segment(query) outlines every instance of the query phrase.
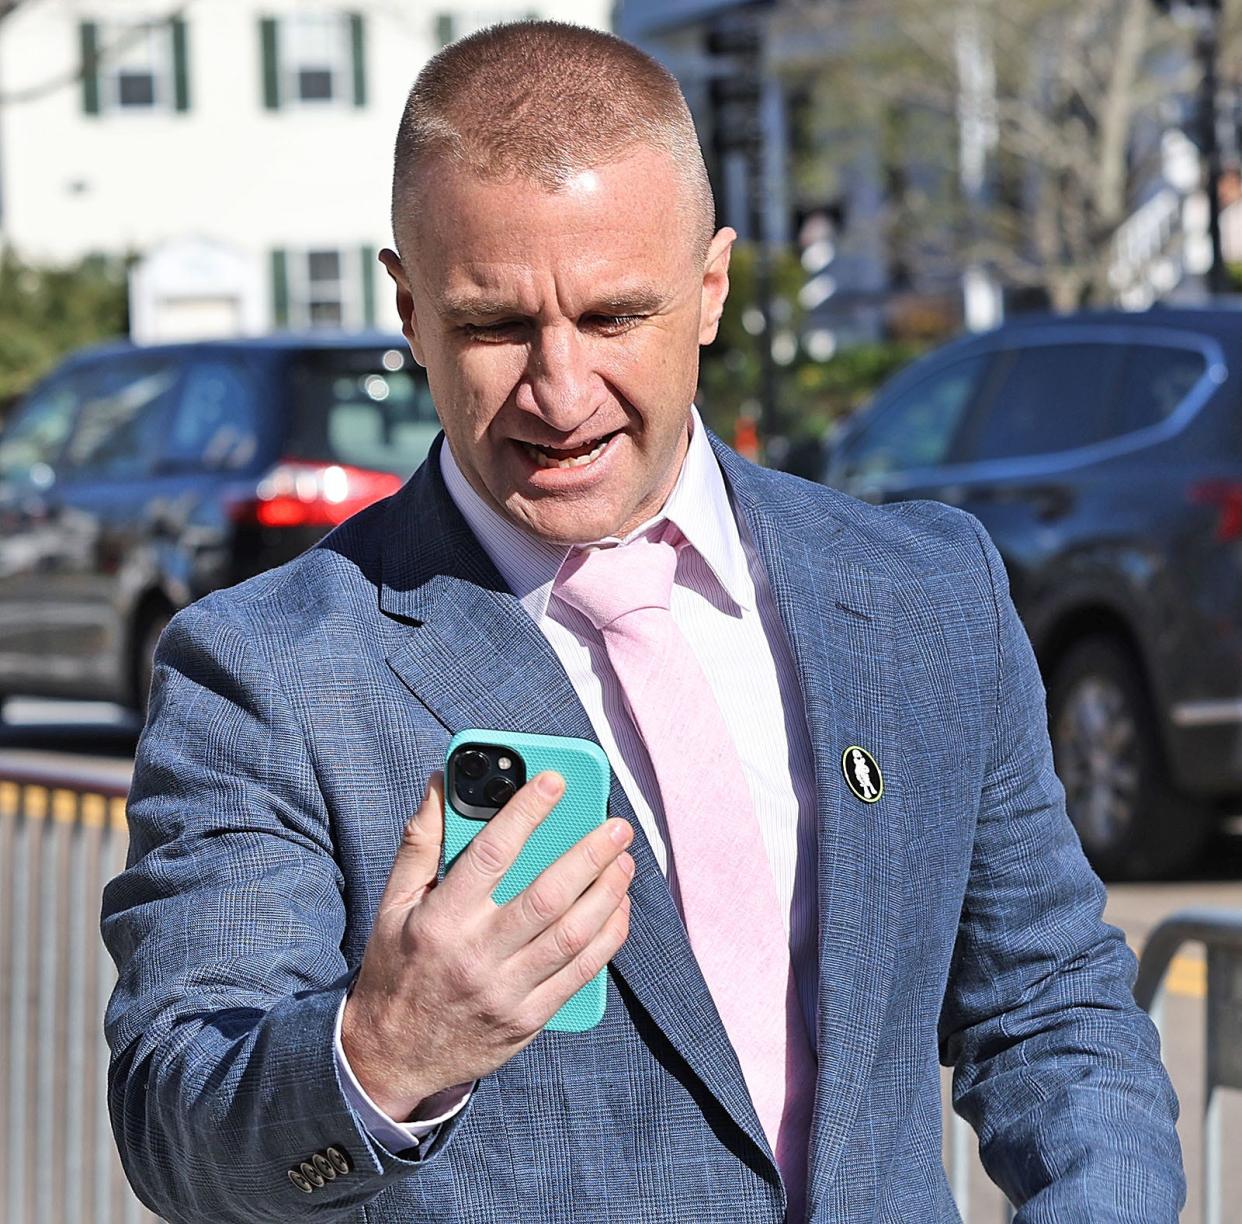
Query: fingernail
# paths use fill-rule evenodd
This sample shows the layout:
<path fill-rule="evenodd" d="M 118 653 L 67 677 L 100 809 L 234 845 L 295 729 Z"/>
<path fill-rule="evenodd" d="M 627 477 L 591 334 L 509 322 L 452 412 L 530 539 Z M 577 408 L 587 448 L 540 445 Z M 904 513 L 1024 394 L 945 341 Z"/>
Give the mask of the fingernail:
<path fill-rule="evenodd" d="M 630 827 L 627 821 L 621 820 L 617 820 L 612 823 L 610 827 L 609 834 L 614 843 L 621 845 L 625 845 L 630 837 Z"/>
<path fill-rule="evenodd" d="M 537 792 L 547 798 L 556 798 L 562 793 L 564 786 L 563 780 L 558 774 L 551 772 L 545 772 L 538 775 L 535 780 L 535 784 Z"/>
<path fill-rule="evenodd" d="M 618 860 L 624 872 L 628 875 L 632 875 L 634 871 L 635 865 L 633 858 L 628 852 L 623 852 L 618 856 Z"/>

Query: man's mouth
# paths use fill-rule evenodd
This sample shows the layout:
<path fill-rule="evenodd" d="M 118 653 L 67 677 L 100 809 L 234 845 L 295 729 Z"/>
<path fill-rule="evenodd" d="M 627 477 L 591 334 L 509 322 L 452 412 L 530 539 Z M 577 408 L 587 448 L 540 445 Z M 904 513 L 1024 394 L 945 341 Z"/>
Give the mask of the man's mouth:
<path fill-rule="evenodd" d="M 618 430 L 571 449 L 563 449 L 523 442 L 519 443 L 541 468 L 563 468 L 585 466 L 597 459 L 607 445 L 621 430 Z"/>

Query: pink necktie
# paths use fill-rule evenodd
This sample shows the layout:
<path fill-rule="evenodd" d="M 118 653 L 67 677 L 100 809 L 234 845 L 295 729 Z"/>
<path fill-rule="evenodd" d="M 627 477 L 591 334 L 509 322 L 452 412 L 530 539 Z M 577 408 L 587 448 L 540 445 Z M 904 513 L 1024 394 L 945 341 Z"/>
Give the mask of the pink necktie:
<path fill-rule="evenodd" d="M 786 1184 L 789 1222 L 804 1220 L 808 1140 L 816 1065 L 798 1001 L 776 887 L 736 748 L 704 673 L 669 610 L 679 548 L 686 540 L 667 522 L 649 534 L 624 545 L 575 552 L 563 563 L 554 594 L 583 613 L 600 632 L 632 717 L 648 751 L 659 786 L 689 941 L 741 1066 L 753 1102 Z"/>

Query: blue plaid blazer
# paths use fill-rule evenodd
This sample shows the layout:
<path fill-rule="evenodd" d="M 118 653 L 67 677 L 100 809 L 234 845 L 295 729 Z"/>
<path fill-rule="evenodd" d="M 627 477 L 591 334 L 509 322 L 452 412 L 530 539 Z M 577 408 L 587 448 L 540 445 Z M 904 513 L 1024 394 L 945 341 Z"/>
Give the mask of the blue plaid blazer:
<path fill-rule="evenodd" d="M 731 1049 L 650 849 L 619 786 L 611 810 L 635 823 L 632 932 L 610 968 L 605 1021 L 589 1034 L 546 1033 L 478 1087 L 467 1108 L 418 1151 L 390 1152 L 369 1137 L 343 1097 L 333 1060 L 334 1015 L 359 963 L 402 830 L 455 730 L 472 725 L 593 738 L 591 725 L 549 644 L 503 583 L 446 494 L 435 452 L 399 493 L 354 517 L 294 562 L 186 608 L 163 635 L 130 798 L 129 866 L 104 892 L 102 931 L 120 974 L 106 1017 L 111 1119 L 125 1169 L 140 1198 L 171 1222 L 461 1222 L 465 1224 L 774 1224 L 784 1219 L 784 1191 Z M 713 437 L 733 501 L 759 548 L 797 661 L 817 773 L 819 947 L 816 1099 L 807 1194 L 815 1224 L 958 1221 L 942 1165 L 939 1063 L 953 1066 L 953 1105 L 977 1130 L 984 1166 L 1016 1205 L 1018 1224 L 1174 1224 L 1185 1195 L 1173 1093 L 1159 1060 L 1156 1030 L 1131 1000 L 1135 961 L 1116 929 L 1102 923 L 1103 887 L 1083 859 L 1050 758 L 1041 676 L 1009 598 L 1002 562 L 973 518 L 936 503 L 866 506 L 835 491 L 745 463 Z M 873 805 L 856 800 L 842 778 L 842 750 L 864 745 L 883 770 L 884 796 Z M 286 1175 L 305 1160 L 333 1174 L 306 1195 Z"/>

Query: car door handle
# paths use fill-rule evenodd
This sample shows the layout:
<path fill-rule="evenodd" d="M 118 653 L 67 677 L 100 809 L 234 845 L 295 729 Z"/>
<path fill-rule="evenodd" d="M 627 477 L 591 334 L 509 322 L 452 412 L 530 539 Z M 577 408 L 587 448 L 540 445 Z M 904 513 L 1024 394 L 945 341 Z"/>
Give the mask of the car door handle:
<path fill-rule="evenodd" d="M 1069 488 L 1059 485 L 997 485 L 972 487 L 958 486 L 946 487 L 939 495 L 939 499 L 953 505 L 1028 505 L 1035 518 L 1043 523 L 1064 517 L 1073 509 L 1075 495 Z"/>
<path fill-rule="evenodd" d="M 1029 490 L 1029 499 L 1036 517 L 1043 522 L 1050 522 L 1064 517 L 1070 513 L 1074 504 L 1074 494 L 1065 486 L 1047 486 Z"/>

